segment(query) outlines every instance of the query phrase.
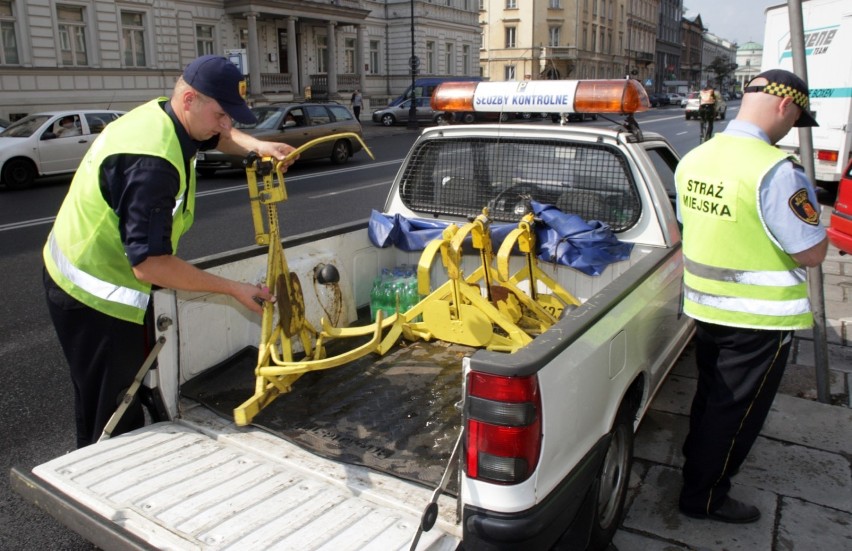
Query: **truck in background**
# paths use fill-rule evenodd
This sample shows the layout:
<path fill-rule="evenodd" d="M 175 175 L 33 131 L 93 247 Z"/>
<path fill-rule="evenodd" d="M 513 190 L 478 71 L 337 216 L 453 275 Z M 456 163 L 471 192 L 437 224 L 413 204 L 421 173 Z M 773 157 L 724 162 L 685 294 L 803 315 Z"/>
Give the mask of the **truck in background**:
<path fill-rule="evenodd" d="M 819 126 L 812 129 L 814 153 L 815 179 L 825 187 L 836 187 L 849 160 L 852 143 L 852 65 L 847 57 L 852 49 L 852 0 L 807 0 L 802 3 L 807 70 L 811 109 L 815 112 Z M 793 71 L 793 61 L 788 9 L 786 4 L 767 9 L 761 71 L 777 68 Z M 777 145 L 784 150 L 799 154 L 799 140 L 797 128 L 792 130 Z"/>

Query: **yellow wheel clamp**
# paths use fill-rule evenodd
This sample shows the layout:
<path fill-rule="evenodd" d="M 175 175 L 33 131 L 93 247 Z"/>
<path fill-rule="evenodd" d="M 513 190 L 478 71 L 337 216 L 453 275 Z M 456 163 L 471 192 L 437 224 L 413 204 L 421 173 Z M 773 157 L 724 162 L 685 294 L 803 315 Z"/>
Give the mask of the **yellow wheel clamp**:
<path fill-rule="evenodd" d="M 373 349 L 368 344 L 340 356 L 326 358 L 321 336 L 305 318 L 305 305 L 298 276 L 289 270 L 281 241 L 278 219 L 277 204 L 288 199 L 282 170 L 286 162 L 309 148 L 324 142 L 346 138 L 358 140 L 372 159 L 374 155 L 356 133 L 341 133 L 312 140 L 291 152 L 284 160 L 277 162 L 269 156 L 259 159 L 255 153 L 247 158 L 246 170 L 256 242 L 260 245 L 268 245 L 266 282 L 278 301 L 264 303 L 257 366 L 255 370 L 256 382 L 254 395 L 234 410 L 236 425 L 247 425 L 267 405 L 281 393 L 288 392 L 295 381 L 305 372 L 338 366 Z M 292 337 L 298 337 L 304 350 L 306 361 L 294 361 Z M 377 341 L 381 333 L 381 326 L 377 324 L 373 341 Z M 258 187 L 257 175 L 262 176 L 262 189 Z M 278 319 L 275 323 L 275 308 L 278 304 Z M 265 207 L 266 227 L 261 207 Z"/>

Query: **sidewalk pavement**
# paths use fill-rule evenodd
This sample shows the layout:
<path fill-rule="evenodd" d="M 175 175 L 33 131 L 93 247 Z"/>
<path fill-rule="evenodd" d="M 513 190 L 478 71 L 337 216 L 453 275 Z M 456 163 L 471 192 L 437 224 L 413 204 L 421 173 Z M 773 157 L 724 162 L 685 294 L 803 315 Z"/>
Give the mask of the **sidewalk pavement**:
<path fill-rule="evenodd" d="M 796 333 L 782 386 L 762 431 L 739 473 L 733 478 L 732 496 L 759 507 L 763 516 L 755 524 L 735 525 L 706 520 L 695 520 L 680 514 L 676 506 L 681 483 L 682 455 L 680 449 L 688 429 L 688 416 L 697 376 L 692 345 L 686 351 L 655 398 L 638 431 L 625 519 L 612 544 L 619 551 L 735 550 L 754 551 L 830 551 L 852 549 L 852 411 L 849 407 L 849 375 L 852 371 L 852 255 L 842 257 L 832 246 L 823 265 L 830 385 L 834 406 L 817 402 L 812 332 Z M 831 207 L 823 207 L 822 219 L 827 226 Z"/>

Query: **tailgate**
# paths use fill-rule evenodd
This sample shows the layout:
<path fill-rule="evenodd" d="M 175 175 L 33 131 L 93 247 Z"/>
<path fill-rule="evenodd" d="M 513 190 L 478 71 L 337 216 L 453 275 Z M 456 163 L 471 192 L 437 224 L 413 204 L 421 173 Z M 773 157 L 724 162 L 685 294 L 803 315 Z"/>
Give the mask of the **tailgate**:
<path fill-rule="evenodd" d="M 360 467 L 330 462 L 255 428 L 237 429 L 202 408 L 194 408 L 192 421 L 160 423 L 75 451 L 34 468 L 32 474 L 13 471 L 13 485 L 19 493 L 103 549 L 155 548 L 164 549 L 287 549 L 380 550 L 407 549 L 419 523 L 420 512 L 428 501 L 432 490 Z M 439 502 L 441 517 L 433 529 L 421 537 L 418 549 L 455 549 L 460 539 L 454 499 L 444 495 Z"/>

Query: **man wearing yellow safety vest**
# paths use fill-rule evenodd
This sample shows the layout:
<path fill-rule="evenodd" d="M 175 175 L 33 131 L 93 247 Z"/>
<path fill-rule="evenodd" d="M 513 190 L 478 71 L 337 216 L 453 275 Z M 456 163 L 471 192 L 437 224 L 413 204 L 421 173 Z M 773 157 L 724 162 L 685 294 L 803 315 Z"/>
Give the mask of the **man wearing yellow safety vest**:
<path fill-rule="evenodd" d="M 245 82 L 235 65 L 222 57 L 209 55 L 192 60 L 177 80 L 171 99 L 162 97 L 139 106 L 104 128 L 80 164 L 43 250 L 48 309 L 69 365 L 74 388 L 78 448 L 97 441 L 152 345 L 149 302 L 151 286 L 230 295 L 246 309 L 257 314 L 263 312 L 258 302 L 275 300 L 268 290 L 246 282 L 232 281 L 198 269 L 175 256 L 180 237 L 189 229 L 194 219 L 196 175 L 194 165 L 196 151 L 215 148 L 238 156 L 253 151 L 282 160 L 293 148 L 285 144 L 260 141 L 232 127 L 232 118 L 245 124 L 257 121 L 245 102 Z M 137 399 L 112 432 L 113 436 L 143 426 L 145 416 Z"/>
<path fill-rule="evenodd" d="M 810 111 L 807 85 L 791 72 L 772 69 L 757 76 L 745 88 L 740 111 L 724 132 L 687 154 L 678 165 L 675 177 L 678 195 L 678 215 L 683 224 L 684 284 L 684 312 L 696 320 L 696 359 L 699 375 L 691 410 L 689 432 L 684 443 L 683 485 L 678 508 L 687 516 L 733 523 L 755 522 L 761 515 L 757 508 L 728 496 L 731 480 L 746 457 L 765 420 L 783 374 L 794 330 L 811 328 L 813 321 L 807 294 L 806 267 L 819 265 L 827 255 L 826 231 L 819 223 L 819 210 L 813 186 L 794 159 L 772 146 L 794 127 L 818 125 Z"/>

